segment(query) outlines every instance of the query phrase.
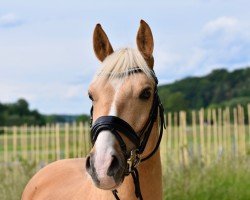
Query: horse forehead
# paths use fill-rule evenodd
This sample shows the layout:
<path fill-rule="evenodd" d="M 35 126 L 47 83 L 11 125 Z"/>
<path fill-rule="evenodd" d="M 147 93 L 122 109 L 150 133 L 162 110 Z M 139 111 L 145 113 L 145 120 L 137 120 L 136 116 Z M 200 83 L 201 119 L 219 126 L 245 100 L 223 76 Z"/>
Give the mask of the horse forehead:
<path fill-rule="evenodd" d="M 130 94 L 139 92 L 144 88 L 147 86 L 151 87 L 152 85 L 152 88 L 154 84 L 151 79 L 150 79 L 144 74 L 143 73 L 139 74 L 130 76 L 123 80 L 125 81 L 120 85 L 119 89 L 124 93 Z"/>
<path fill-rule="evenodd" d="M 120 93 L 132 94 L 135 91 L 139 91 L 145 86 L 153 86 L 153 83 L 151 79 L 146 76 L 146 74 L 142 73 L 134 75 L 133 75 L 122 78 L 123 79 L 115 78 L 111 79 L 105 78 L 96 79 L 95 81 L 90 84 L 90 90 L 95 89 L 93 90 L 101 91 L 105 91 L 104 95 L 105 94 L 107 94 L 107 96 L 111 97 L 110 95 L 111 93 L 117 96 Z"/>

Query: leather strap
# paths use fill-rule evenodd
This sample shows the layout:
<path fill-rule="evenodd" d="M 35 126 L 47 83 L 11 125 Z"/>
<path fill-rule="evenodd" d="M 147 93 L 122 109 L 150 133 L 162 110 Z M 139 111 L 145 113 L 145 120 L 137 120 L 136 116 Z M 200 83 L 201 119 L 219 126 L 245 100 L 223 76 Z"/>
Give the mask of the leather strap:
<path fill-rule="evenodd" d="M 99 117 L 95 122 L 91 130 L 91 135 L 92 133 L 91 139 L 92 137 L 92 143 L 94 144 L 99 134 L 102 130 L 113 130 L 113 129 L 122 133 L 132 142 L 133 142 L 136 147 L 139 147 L 140 145 L 140 139 L 135 132 L 131 126 L 125 121 L 118 117 L 114 116 L 101 116 L 103 117 Z"/>

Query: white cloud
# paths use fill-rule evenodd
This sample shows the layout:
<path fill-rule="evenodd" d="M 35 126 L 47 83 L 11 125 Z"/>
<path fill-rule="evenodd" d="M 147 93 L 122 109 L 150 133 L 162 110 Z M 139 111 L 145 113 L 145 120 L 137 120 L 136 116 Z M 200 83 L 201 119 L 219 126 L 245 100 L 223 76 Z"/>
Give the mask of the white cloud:
<path fill-rule="evenodd" d="M 10 13 L 0 16 L 0 27 L 14 27 L 22 24 L 23 23 L 22 21 L 16 14 L 12 13 Z"/>
<path fill-rule="evenodd" d="M 246 67 L 250 62 L 250 35 L 247 33 L 250 33 L 250 27 L 245 25 L 244 23 L 237 19 L 232 17 L 220 17 L 205 24 L 201 32 L 201 39 L 199 43 L 196 47 L 193 47 L 192 53 L 189 60 L 187 61 L 188 67 L 193 74 L 197 75 L 201 75 L 205 73 L 208 73 L 215 68 L 220 68 L 225 67 L 230 70 L 240 67 Z"/>
<path fill-rule="evenodd" d="M 206 36 L 207 35 L 213 34 L 219 31 L 224 31 L 228 33 L 230 33 L 236 31 L 239 22 L 236 18 L 230 17 L 225 17 L 225 16 L 209 22 L 203 27 L 203 32 Z"/>
<path fill-rule="evenodd" d="M 82 106 L 82 104 L 88 105 L 90 102 L 87 97 L 87 92 L 88 84 L 80 84 L 74 85 L 56 82 L 52 83 L 20 83 L 16 84 L 14 80 L 10 80 L 7 84 L 0 82 L 0 98 L 1 102 L 14 102 L 18 99 L 23 98 L 27 100 L 30 104 L 31 109 L 39 109 L 40 112 L 45 113 L 88 113 L 89 106 L 87 107 Z"/>
<path fill-rule="evenodd" d="M 187 76 L 204 75 L 211 72 L 211 70 L 218 68 L 226 68 L 231 70 L 242 67 L 249 66 L 250 62 L 250 26 L 245 24 L 244 22 L 236 18 L 223 16 L 207 22 L 204 25 L 200 30 L 196 43 L 191 43 L 189 47 L 185 47 L 186 51 L 181 51 L 183 49 L 171 50 L 167 47 L 156 50 L 155 54 L 156 64 L 156 71 L 159 76 L 160 83 L 167 83 Z"/>

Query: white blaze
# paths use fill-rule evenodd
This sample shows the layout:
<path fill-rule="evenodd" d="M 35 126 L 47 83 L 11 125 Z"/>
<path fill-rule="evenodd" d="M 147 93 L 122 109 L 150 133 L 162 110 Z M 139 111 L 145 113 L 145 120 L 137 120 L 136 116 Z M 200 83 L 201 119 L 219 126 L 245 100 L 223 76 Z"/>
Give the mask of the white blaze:
<path fill-rule="evenodd" d="M 95 151 L 96 149 L 95 156 L 95 168 L 98 175 L 98 178 L 101 179 L 106 177 L 109 179 L 107 176 L 107 171 L 111 163 L 113 158 L 112 157 L 114 150 L 114 146 L 116 138 L 115 137 L 111 132 L 107 130 L 108 131 L 101 131 L 99 134 L 95 143 Z M 117 95 L 122 84 L 120 80 L 116 81 L 117 80 L 113 80 L 111 83 L 114 89 L 115 93 L 111 105 L 109 112 L 109 116 L 115 116 L 117 115 L 116 102 Z"/>
<path fill-rule="evenodd" d="M 120 88 L 122 84 L 121 80 L 112 80 L 112 82 L 111 83 L 115 92 L 112 104 L 111 103 L 111 107 L 109 113 L 110 116 L 117 116 L 116 101 L 117 96 L 119 92 Z"/>

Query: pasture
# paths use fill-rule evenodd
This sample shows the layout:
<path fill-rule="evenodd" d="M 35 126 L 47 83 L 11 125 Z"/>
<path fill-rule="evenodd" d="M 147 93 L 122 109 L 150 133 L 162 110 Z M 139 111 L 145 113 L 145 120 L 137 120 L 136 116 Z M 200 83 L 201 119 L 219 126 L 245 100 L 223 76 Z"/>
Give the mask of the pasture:
<path fill-rule="evenodd" d="M 203 109 L 197 112 L 193 111 L 191 114 L 192 118 L 190 124 L 187 124 L 187 113 L 183 112 L 177 113 L 167 113 L 165 117 L 167 124 L 161 145 L 161 152 L 163 171 L 164 195 L 165 199 L 230 199 L 250 199 L 250 122 L 249 118 L 244 116 L 250 116 L 250 105 L 246 111 L 240 106 L 232 110 L 228 109 L 230 108 L 204 111 Z M 85 156 L 91 147 L 89 133 L 89 128 L 88 124 L 79 123 L 81 124 L 65 124 L 47 125 L 43 127 L 33 126 L 29 127 L 25 126 L 17 127 L 1 127 L 3 134 L 0 135 L 0 196 L 2 200 L 16 199 L 20 199 L 21 193 L 27 182 L 34 173 L 42 167 L 51 162 L 60 159 Z"/>

